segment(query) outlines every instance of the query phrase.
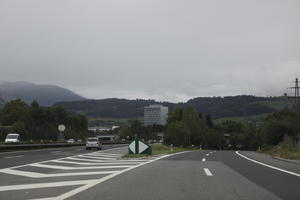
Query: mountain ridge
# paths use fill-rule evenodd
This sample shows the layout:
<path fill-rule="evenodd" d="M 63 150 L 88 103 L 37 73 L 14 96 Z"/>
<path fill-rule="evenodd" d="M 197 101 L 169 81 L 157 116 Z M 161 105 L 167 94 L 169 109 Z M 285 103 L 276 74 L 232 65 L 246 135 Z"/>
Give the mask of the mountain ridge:
<path fill-rule="evenodd" d="M 60 86 L 47 84 L 37 84 L 30 82 L 22 81 L 12 82 L 0 81 L 0 95 L 5 101 L 9 101 L 15 99 L 21 99 L 27 103 L 30 103 L 35 100 L 42 106 L 51 106 L 57 102 L 66 101 L 72 101 L 85 100 L 87 99 L 75 93 L 68 89 L 64 88 Z"/>

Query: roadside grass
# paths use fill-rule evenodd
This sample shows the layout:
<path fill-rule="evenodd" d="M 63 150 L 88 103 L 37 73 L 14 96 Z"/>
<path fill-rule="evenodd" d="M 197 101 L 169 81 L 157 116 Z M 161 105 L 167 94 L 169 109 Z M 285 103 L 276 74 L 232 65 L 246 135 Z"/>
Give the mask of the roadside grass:
<path fill-rule="evenodd" d="M 157 155 L 162 154 L 170 154 L 179 152 L 195 150 L 198 150 L 198 148 L 194 147 L 173 147 L 173 150 L 170 149 L 172 148 L 168 145 L 158 144 L 153 144 L 152 147 L 152 155 L 142 154 L 126 154 L 122 157 L 125 158 L 133 158 L 144 157 Z"/>
<path fill-rule="evenodd" d="M 270 146 L 263 148 L 258 152 L 262 153 L 266 153 L 271 155 L 271 156 L 284 158 L 287 159 L 296 160 L 300 160 L 300 153 L 295 150 L 297 149 L 289 147 L 286 145 L 282 143 L 281 144 L 274 146 Z"/>

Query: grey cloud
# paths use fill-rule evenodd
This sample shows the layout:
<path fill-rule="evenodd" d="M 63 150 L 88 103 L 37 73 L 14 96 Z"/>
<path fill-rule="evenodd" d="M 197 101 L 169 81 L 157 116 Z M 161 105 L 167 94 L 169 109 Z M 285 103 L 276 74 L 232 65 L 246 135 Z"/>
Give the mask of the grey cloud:
<path fill-rule="evenodd" d="M 1 70 L 0 79 L 8 81 L 22 80 L 40 83 L 55 84 L 67 87 L 82 95 L 92 98 L 121 97 L 126 98 L 154 98 L 159 100 L 182 101 L 198 96 L 215 96 L 245 94 L 264 95 L 282 95 L 292 79 L 300 75 L 300 2 L 291 0 L 266 0 L 260 1 L 244 0 L 209 1 L 187 0 L 126 0 L 93 0 L 89 1 L 79 0 L 66 1 L 56 0 L 41 1 L 37 0 L 1 0 L 0 5 L 0 66 Z"/>

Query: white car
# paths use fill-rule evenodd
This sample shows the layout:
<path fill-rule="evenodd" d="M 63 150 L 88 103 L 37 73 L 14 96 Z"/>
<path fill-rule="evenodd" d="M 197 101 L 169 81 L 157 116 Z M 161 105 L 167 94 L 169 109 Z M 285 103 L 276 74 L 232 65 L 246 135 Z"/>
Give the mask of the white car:
<path fill-rule="evenodd" d="M 71 144 L 76 142 L 75 141 L 74 139 L 73 139 L 66 140 L 68 141 L 66 142 Z"/>
<path fill-rule="evenodd" d="M 91 138 L 87 138 L 86 143 L 86 150 L 91 150 L 89 149 L 96 148 L 97 150 L 101 150 L 102 148 L 102 144 L 99 138 L 97 137 L 89 137 Z"/>
<path fill-rule="evenodd" d="M 6 136 L 5 143 L 19 143 L 20 141 L 20 135 L 16 133 L 10 133 Z"/>

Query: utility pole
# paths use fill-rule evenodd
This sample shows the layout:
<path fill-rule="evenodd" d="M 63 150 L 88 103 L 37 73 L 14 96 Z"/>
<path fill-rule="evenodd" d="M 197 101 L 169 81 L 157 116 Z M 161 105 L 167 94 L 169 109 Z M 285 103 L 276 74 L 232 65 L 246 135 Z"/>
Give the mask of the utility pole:
<path fill-rule="evenodd" d="M 295 110 L 300 110 L 300 106 L 299 102 L 300 104 L 299 100 L 300 102 L 299 91 L 299 82 L 297 77 L 294 82 L 293 80 L 294 85 L 295 84 L 293 87 L 290 87 L 288 88 L 294 90 L 294 96 L 290 97 L 287 98 L 295 99 L 294 100 L 294 106 Z"/>

